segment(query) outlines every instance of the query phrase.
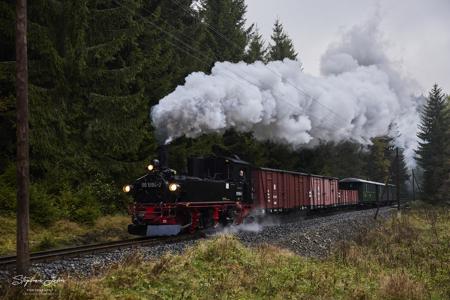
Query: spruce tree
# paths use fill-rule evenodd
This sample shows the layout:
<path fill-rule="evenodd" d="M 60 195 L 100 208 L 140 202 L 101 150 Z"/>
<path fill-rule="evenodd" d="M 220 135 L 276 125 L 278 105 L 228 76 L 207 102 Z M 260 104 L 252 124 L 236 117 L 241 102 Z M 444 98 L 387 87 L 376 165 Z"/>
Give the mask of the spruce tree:
<path fill-rule="evenodd" d="M 209 71 L 209 66 L 213 63 L 212 56 L 205 52 L 209 51 L 205 44 L 206 32 L 205 27 L 199 19 L 199 13 L 191 8 L 192 1 L 188 0 L 156 1 L 145 2 L 141 10 L 142 22 L 144 29 L 139 41 L 139 47 L 142 51 L 145 62 L 141 75 L 142 84 L 145 90 L 145 95 L 152 105 L 169 93 L 178 85 L 183 84 L 185 77 L 194 71 Z M 211 60 L 204 59 L 211 56 Z"/>
<path fill-rule="evenodd" d="M 389 175 L 390 168 L 393 161 L 392 156 L 393 149 L 390 144 L 390 139 L 387 137 L 379 137 L 371 139 L 372 145 L 369 146 L 369 154 L 366 167 L 366 174 L 368 175 L 368 179 L 380 182 L 385 182 Z"/>
<path fill-rule="evenodd" d="M 14 1 L 6 1 L 2 0 L 0 3 L 0 174 L 4 171 L 8 164 L 13 163 L 15 156 L 15 123 L 16 119 L 15 112 L 15 34 L 15 10 Z"/>
<path fill-rule="evenodd" d="M 69 119 L 77 114 L 70 110 L 77 97 L 69 98 L 73 90 L 78 90 L 75 85 L 79 81 L 79 77 L 75 77 L 75 66 L 72 62 L 83 63 L 83 57 L 72 52 L 78 38 L 84 38 L 78 36 L 78 25 L 73 24 L 84 19 L 74 15 L 86 13 L 80 9 L 86 1 L 80 1 L 74 5 L 68 0 L 57 2 L 45 0 L 40 0 L 31 2 L 28 8 L 28 38 L 29 72 L 30 129 L 30 144 L 31 166 L 30 171 L 33 180 L 40 180 L 53 177 L 54 184 L 53 188 L 58 189 L 66 178 L 73 178 L 73 166 L 70 162 L 76 152 L 72 151 L 75 140 L 70 137 L 72 131 L 69 125 Z"/>
<path fill-rule="evenodd" d="M 80 158 L 81 165 L 85 166 L 84 171 L 88 176 L 98 174 L 117 180 L 123 180 L 131 174 L 135 174 L 139 167 L 143 167 L 150 158 L 148 152 L 139 151 L 153 142 L 149 134 L 149 102 L 144 96 L 144 89 L 138 82 L 139 75 L 145 64 L 145 58 L 139 48 L 139 40 L 144 28 L 139 15 L 141 6 L 140 1 L 122 1 L 98 0 L 89 3 L 89 11 L 88 22 L 85 33 L 87 50 L 86 55 L 85 77 L 83 86 L 82 105 L 83 116 L 79 125 L 82 142 L 80 152 L 86 156 Z"/>
<path fill-rule="evenodd" d="M 447 144 L 446 142 L 445 160 L 443 168 L 443 173 L 448 175 L 444 175 L 443 181 L 438 191 L 438 199 L 440 199 L 445 202 L 445 203 L 450 204 L 450 126 L 448 126 L 448 128 L 446 132 Z M 449 119 L 449 125 L 450 123 L 450 96 L 448 96 L 447 99 L 447 103 L 446 114 Z"/>
<path fill-rule="evenodd" d="M 329 172 L 330 175 L 338 177 L 338 178 L 355 177 L 363 178 L 367 176 L 364 171 L 364 154 L 363 149 L 361 145 L 357 143 L 349 141 L 343 141 L 345 142 L 335 143 L 329 142 L 330 148 L 331 148 L 328 155 L 322 155 L 316 159 L 325 161 L 328 166 Z"/>
<path fill-rule="evenodd" d="M 267 60 L 270 61 L 282 60 L 286 58 L 296 60 L 298 55 L 295 50 L 292 41 L 285 32 L 283 26 L 278 18 L 275 23 L 273 28 L 273 32 L 271 37 L 272 41 L 269 46 L 267 57 Z"/>
<path fill-rule="evenodd" d="M 245 62 L 250 63 L 252 63 L 256 61 L 260 61 L 264 62 L 265 61 L 265 57 L 267 50 L 265 46 L 265 43 L 263 39 L 261 33 L 260 35 L 257 29 L 252 33 L 249 45 L 245 57 Z"/>
<path fill-rule="evenodd" d="M 202 0 L 201 5 L 201 15 L 208 29 L 208 37 L 205 42 L 209 45 L 215 61 L 223 61 L 238 62 L 244 59 L 245 51 L 253 25 L 246 29 L 246 22 L 245 15 L 247 7 L 244 0 Z"/>
<path fill-rule="evenodd" d="M 427 102 L 421 114 L 421 122 L 419 126 L 419 131 L 418 135 L 419 141 L 419 145 L 416 158 L 419 165 L 423 170 L 423 181 L 422 185 L 423 195 L 422 195 L 425 200 L 436 203 L 443 199 L 438 196 L 438 191 L 441 190 L 445 179 L 448 175 L 447 164 L 447 153 L 450 141 L 448 130 L 450 124 L 448 111 L 446 107 L 448 101 L 436 83 L 429 94 Z"/>

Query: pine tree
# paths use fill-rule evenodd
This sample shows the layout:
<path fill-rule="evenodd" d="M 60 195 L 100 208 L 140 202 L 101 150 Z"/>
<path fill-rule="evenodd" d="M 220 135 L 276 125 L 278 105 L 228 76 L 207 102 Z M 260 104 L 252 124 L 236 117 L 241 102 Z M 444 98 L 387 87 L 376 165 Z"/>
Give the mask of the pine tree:
<path fill-rule="evenodd" d="M 193 71 L 209 71 L 209 66 L 214 62 L 205 58 L 212 56 L 206 52 L 210 49 L 205 49 L 206 30 L 204 24 L 199 21 L 199 13 L 191 8 L 192 1 L 188 0 L 177 1 L 153 1 L 145 2 L 141 10 L 142 22 L 144 30 L 139 40 L 139 47 L 142 51 L 145 62 L 141 75 L 142 84 L 145 90 L 145 95 L 152 105 L 169 93 L 178 85 L 183 84 L 185 77 Z"/>
<path fill-rule="evenodd" d="M 444 177 L 441 186 L 438 191 L 438 198 L 444 201 L 448 204 L 450 204 L 450 126 L 447 129 L 446 133 L 447 143 L 446 142 L 445 160 L 443 168 Z M 450 119 L 450 96 L 448 96 L 447 99 L 447 104 L 446 113 L 448 118 Z M 450 125 L 450 120 L 449 119 L 449 123 Z"/>
<path fill-rule="evenodd" d="M 353 177 L 362 178 L 367 177 L 364 171 L 364 156 L 365 154 L 361 145 L 357 143 L 349 141 L 346 141 L 335 144 L 330 142 L 331 149 L 330 150 L 329 155 L 323 156 L 317 159 L 327 161 L 329 171 L 329 175 L 331 175 L 340 178 Z"/>
<path fill-rule="evenodd" d="M 272 42 L 269 46 L 268 54 L 267 56 L 267 60 L 270 61 L 282 60 L 286 58 L 296 60 L 298 55 L 295 50 L 292 41 L 284 31 L 283 26 L 278 18 L 274 25 L 273 29 L 273 33 L 271 37 Z"/>
<path fill-rule="evenodd" d="M 247 7 L 244 0 L 202 0 L 201 5 L 201 14 L 205 23 L 208 28 L 208 37 L 206 42 L 211 49 L 215 61 L 223 61 L 238 62 L 244 59 L 245 51 L 253 26 L 246 28 L 246 22 L 245 15 Z"/>
<path fill-rule="evenodd" d="M 408 168 L 406 162 L 404 154 L 404 150 L 401 148 L 399 148 L 399 175 L 400 185 L 401 195 L 403 196 L 407 196 L 408 190 L 408 183 L 410 180 L 410 176 Z M 395 185 L 396 183 L 396 177 L 394 176 L 397 176 L 395 166 L 392 166 L 392 181 Z M 396 151 L 395 152 L 396 147 L 394 147 L 390 148 L 394 151 L 389 155 L 392 157 L 391 161 L 396 163 L 395 159 Z"/>
<path fill-rule="evenodd" d="M 385 182 L 389 177 L 389 182 L 396 185 L 396 149 L 397 147 L 394 143 L 394 138 L 387 136 L 383 136 L 372 139 L 372 144 L 369 149 L 366 166 L 366 175 L 369 179 L 381 182 Z M 407 183 L 409 179 L 408 169 L 406 165 L 403 149 L 399 148 L 399 176 L 400 186 L 402 193 L 407 191 Z"/>
<path fill-rule="evenodd" d="M 448 171 L 446 167 L 448 158 L 447 153 L 450 142 L 448 130 L 450 123 L 448 110 L 446 110 L 447 100 L 443 94 L 441 89 L 435 84 L 429 94 L 428 100 L 422 111 L 418 137 L 420 140 L 416 158 L 419 165 L 423 170 L 423 180 L 422 187 L 424 199 L 431 202 L 439 202 L 442 198 L 439 199 L 438 191 L 441 189 L 445 179 L 448 175 Z"/>
<path fill-rule="evenodd" d="M 267 161 L 267 160 L 264 154 L 265 150 L 261 142 L 254 139 L 252 133 L 241 133 L 234 130 L 227 130 L 223 136 L 223 140 L 224 146 L 229 153 L 238 155 L 242 159 L 251 163 L 257 166 L 265 166 Z"/>
<path fill-rule="evenodd" d="M 0 174 L 4 171 L 8 164 L 14 161 L 15 155 L 15 79 L 15 31 L 15 10 L 14 1 L 0 1 L 0 150 Z"/>
<path fill-rule="evenodd" d="M 82 88 L 83 92 L 80 112 L 84 112 L 78 125 L 81 147 L 80 166 L 87 166 L 83 170 L 86 175 L 98 173 L 109 178 L 117 180 L 124 180 L 127 174 L 133 174 L 149 160 L 150 152 L 140 151 L 153 143 L 149 130 L 149 117 L 150 105 L 144 94 L 144 90 L 138 79 L 146 61 L 139 46 L 139 40 L 144 28 L 139 15 L 141 6 L 140 1 L 129 0 L 123 1 L 98 0 L 90 2 L 88 20 L 85 34 L 87 46 L 84 84 Z"/>
<path fill-rule="evenodd" d="M 248 63 L 252 63 L 256 61 L 260 61 L 264 62 L 265 61 L 265 57 L 267 50 L 264 44 L 265 44 L 261 34 L 260 35 L 257 29 L 252 33 L 249 45 L 245 57 L 245 61 Z"/>
<path fill-rule="evenodd" d="M 369 146 L 369 154 L 366 167 L 366 172 L 369 177 L 368 179 L 381 182 L 385 182 L 388 178 L 391 167 L 393 161 L 392 156 L 393 148 L 390 144 L 390 139 L 387 137 L 378 137 L 372 139 L 372 145 Z"/>
<path fill-rule="evenodd" d="M 78 38 L 84 38 L 78 36 L 77 27 L 74 23 L 84 19 L 74 14 L 84 14 L 81 8 L 86 1 L 80 1 L 72 7 L 72 3 L 68 0 L 57 2 L 45 0 L 31 2 L 28 8 L 28 17 L 29 90 L 30 112 L 30 135 L 31 175 L 34 180 L 40 180 L 44 178 L 54 178 L 54 186 L 56 190 L 64 179 L 71 177 L 73 165 L 69 162 L 76 152 L 72 152 L 74 140 L 70 138 L 71 131 L 68 120 L 77 113 L 70 110 L 75 98 L 69 98 L 73 90 L 77 90 L 76 85 L 80 78 L 75 76 L 76 63 L 83 63 L 83 57 L 72 52 Z"/>

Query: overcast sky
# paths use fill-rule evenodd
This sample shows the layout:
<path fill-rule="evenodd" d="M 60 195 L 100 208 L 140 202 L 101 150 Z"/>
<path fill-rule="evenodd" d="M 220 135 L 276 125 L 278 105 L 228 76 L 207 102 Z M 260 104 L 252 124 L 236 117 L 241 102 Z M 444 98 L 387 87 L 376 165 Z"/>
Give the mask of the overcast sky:
<path fill-rule="evenodd" d="M 320 58 L 331 42 L 337 41 L 343 32 L 355 25 L 363 23 L 374 16 L 378 7 L 381 18 L 381 29 L 387 44 L 387 52 L 390 58 L 397 63 L 403 72 L 418 81 L 420 91 L 427 93 L 435 82 L 439 84 L 446 93 L 450 93 L 450 0 L 318 0 L 246 0 L 247 6 L 247 19 L 249 23 L 256 23 L 265 40 L 269 42 L 274 21 L 278 17 L 283 24 L 285 29 L 293 41 L 300 58 L 303 63 L 305 72 L 316 75 L 320 74 Z"/>

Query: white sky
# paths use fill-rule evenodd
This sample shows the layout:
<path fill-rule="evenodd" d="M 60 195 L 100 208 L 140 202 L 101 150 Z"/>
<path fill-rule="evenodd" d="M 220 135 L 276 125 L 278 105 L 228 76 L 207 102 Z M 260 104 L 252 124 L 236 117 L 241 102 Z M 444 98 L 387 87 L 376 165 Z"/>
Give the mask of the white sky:
<path fill-rule="evenodd" d="M 389 57 L 399 65 L 404 73 L 417 80 L 420 86 L 420 91 L 427 95 L 434 83 L 438 83 L 446 93 L 450 94 L 450 0 L 279 0 L 246 0 L 247 6 L 247 22 L 256 23 L 265 40 L 269 42 L 274 21 L 278 17 L 292 40 L 307 73 L 319 75 L 320 58 L 331 42 L 337 41 L 343 32 L 353 26 L 363 23 L 374 15 L 378 7 L 381 18 L 381 29 L 387 44 Z"/>

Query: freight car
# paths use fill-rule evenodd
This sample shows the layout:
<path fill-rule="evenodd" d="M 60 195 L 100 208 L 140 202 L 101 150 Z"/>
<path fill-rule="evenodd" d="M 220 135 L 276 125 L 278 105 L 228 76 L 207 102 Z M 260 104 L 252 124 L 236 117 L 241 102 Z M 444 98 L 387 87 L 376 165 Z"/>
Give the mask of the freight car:
<path fill-rule="evenodd" d="M 254 168 L 253 175 L 254 206 L 266 213 L 281 212 L 290 210 L 307 208 L 312 209 L 337 206 L 339 197 L 338 192 L 338 179 L 336 178 L 274 169 L 264 168 Z"/>
<path fill-rule="evenodd" d="M 188 159 L 188 170 L 186 174 L 179 175 L 173 170 L 156 160 L 148 166 L 148 173 L 130 185 L 126 185 L 123 190 L 133 196 L 134 202 L 130 209 L 132 223 L 127 227 L 130 234 L 153 236 L 164 235 L 175 235 L 181 232 L 193 232 L 199 229 L 242 222 L 251 215 L 270 214 L 302 209 L 313 210 L 334 207 L 343 207 L 373 203 L 384 194 L 382 202 L 389 203 L 395 192 L 395 187 L 390 185 L 387 193 L 381 193 L 383 184 L 353 178 L 349 178 L 339 181 L 338 178 L 274 169 L 253 167 L 248 163 L 237 158 L 225 157 L 205 157 Z"/>

